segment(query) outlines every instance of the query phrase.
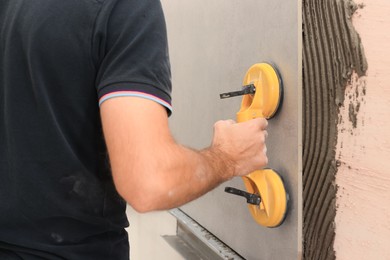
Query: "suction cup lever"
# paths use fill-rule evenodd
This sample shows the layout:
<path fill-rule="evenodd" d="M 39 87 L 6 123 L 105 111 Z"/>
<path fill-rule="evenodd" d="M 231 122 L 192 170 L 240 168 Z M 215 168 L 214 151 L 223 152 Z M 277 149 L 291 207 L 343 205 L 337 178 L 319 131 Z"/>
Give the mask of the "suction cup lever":
<path fill-rule="evenodd" d="M 225 192 L 236 195 L 244 197 L 247 199 L 247 203 L 249 204 L 256 205 L 260 205 L 261 199 L 259 195 L 251 193 L 246 192 L 242 190 L 237 189 L 232 187 L 226 187 L 225 190 Z"/>
<path fill-rule="evenodd" d="M 250 94 L 254 94 L 256 90 L 256 88 L 254 84 L 251 84 L 243 86 L 241 91 L 239 91 L 224 93 L 220 94 L 220 99 L 230 98 L 232 97 L 244 95 Z"/>

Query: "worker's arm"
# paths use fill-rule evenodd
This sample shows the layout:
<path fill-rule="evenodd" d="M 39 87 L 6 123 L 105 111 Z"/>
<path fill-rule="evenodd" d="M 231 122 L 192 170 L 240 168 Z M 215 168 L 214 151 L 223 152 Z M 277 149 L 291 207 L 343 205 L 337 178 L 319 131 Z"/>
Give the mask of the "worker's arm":
<path fill-rule="evenodd" d="M 140 212 L 173 208 L 179 206 L 200 196 L 232 177 L 247 174 L 266 165 L 267 161 L 265 143 L 267 121 L 263 119 L 252 120 L 244 123 L 237 124 L 232 121 L 220 121 L 215 124 L 213 143 L 210 147 L 200 151 L 196 151 L 177 144 L 172 137 L 169 129 L 167 115 L 164 107 L 150 100 L 134 97 L 120 97 L 106 100 L 101 106 L 101 115 L 104 133 L 109 154 L 114 182 L 119 193 L 133 208 Z"/>

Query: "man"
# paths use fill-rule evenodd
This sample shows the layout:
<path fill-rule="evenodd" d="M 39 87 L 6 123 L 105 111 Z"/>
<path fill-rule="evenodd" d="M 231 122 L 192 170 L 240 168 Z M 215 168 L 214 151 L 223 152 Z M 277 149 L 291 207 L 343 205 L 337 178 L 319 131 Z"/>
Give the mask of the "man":
<path fill-rule="evenodd" d="M 165 24 L 160 2 L 155 0 L 1 0 L 0 5 L 0 218 L 0 259 L 128 259 L 129 252 L 127 234 L 124 229 L 128 224 L 125 213 L 126 202 L 140 212 L 168 209 L 179 206 L 198 197 L 235 176 L 241 176 L 266 165 L 267 159 L 265 152 L 266 120 L 258 119 L 238 124 L 230 120 L 215 123 L 214 136 L 211 146 L 201 151 L 195 151 L 177 144 L 172 137 L 168 127 L 168 116 L 171 112 L 171 97 L 170 72 Z"/>

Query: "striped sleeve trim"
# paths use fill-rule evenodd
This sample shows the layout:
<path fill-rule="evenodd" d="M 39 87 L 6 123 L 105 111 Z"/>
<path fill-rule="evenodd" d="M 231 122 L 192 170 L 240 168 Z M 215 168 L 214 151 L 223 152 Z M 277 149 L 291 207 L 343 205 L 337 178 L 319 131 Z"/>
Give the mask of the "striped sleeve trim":
<path fill-rule="evenodd" d="M 99 107 L 105 101 L 112 98 L 119 97 L 139 97 L 154 101 L 162 105 L 167 108 L 171 113 L 172 111 L 172 105 L 167 102 L 164 100 L 152 95 L 145 93 L 137 91 L 114 91 L 116 92 L 111 92 L 102 96 L 99 101 Z"/>

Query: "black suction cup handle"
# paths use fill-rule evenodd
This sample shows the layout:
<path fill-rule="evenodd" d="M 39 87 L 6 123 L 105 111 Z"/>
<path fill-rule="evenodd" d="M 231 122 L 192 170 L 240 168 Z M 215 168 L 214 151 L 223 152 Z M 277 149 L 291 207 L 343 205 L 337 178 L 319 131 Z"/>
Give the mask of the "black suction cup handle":
<path fill-rule="evenodd" d="M 246 192 L 246 191 L 241 190 L 231 187 L 226 187 L 225 190 L 225 192 L 239 196 L 245 197 L 247 199 L 247 203 L 249 204 L 256 205 L 260 205 L 261 199 L 261 198 L 259 195 Z"/>
<path fill-rule="evenodd" d="M 238 91 L 231 92 L 225 93 L 220 94 L 220 99 L 230 98 L 232 97 L 244 95 L 253 94 L 256 92 L 256 88 L 254 84 L 250 84 L 242 87 L 242 90 Z"/>

